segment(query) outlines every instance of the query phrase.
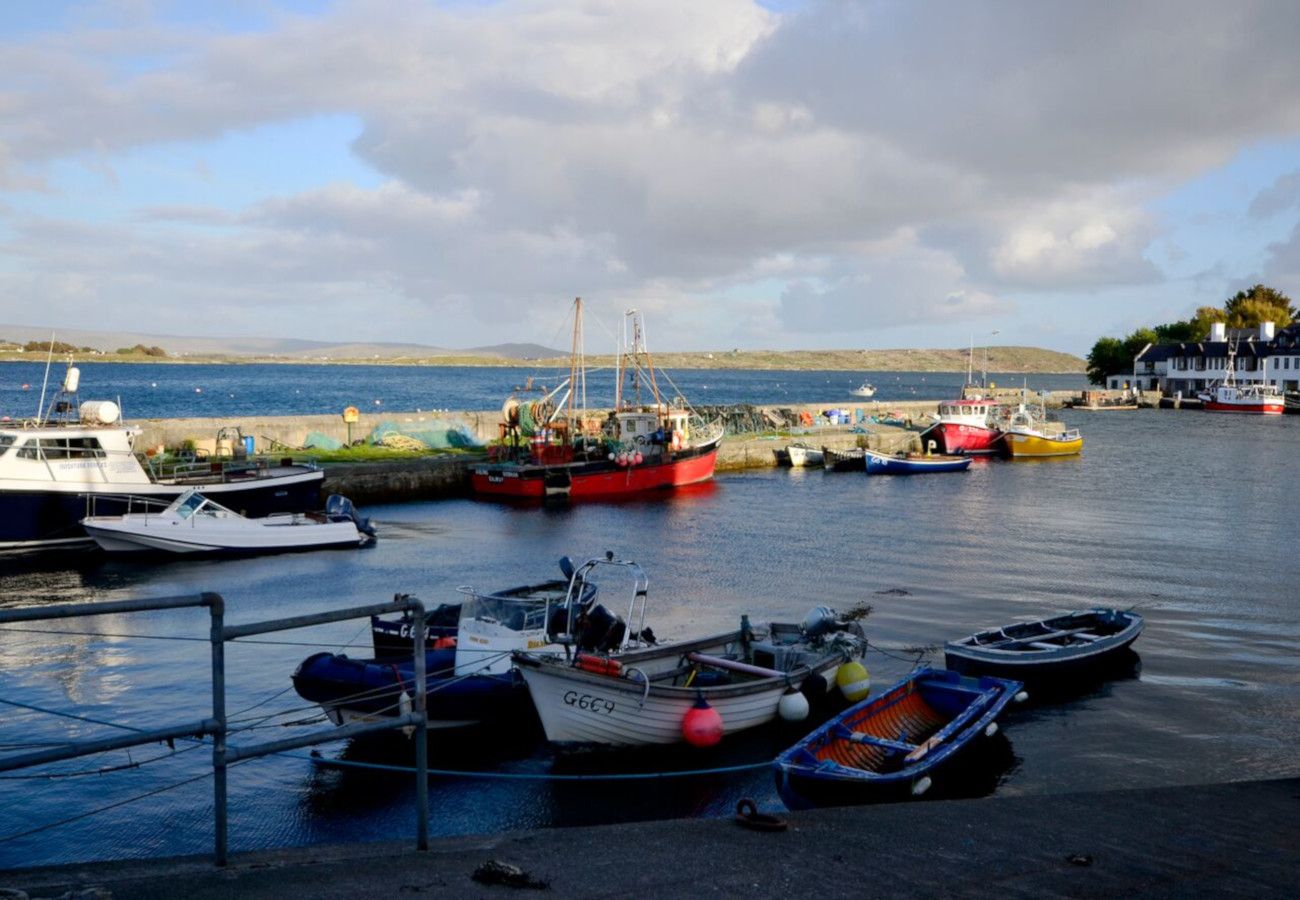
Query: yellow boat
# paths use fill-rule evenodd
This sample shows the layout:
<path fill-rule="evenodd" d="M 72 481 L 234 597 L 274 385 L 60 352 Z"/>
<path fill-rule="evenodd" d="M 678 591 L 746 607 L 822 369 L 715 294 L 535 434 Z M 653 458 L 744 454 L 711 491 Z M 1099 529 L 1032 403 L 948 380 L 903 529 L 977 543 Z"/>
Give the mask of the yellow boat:
<path fill-rule="evenodd" d="M 1003 443 L 1007 453 L 1014 458 L 1050 457 L 1076 455 L 1082 452 L 1083 440 L 1077 428 L 1059 433 L 1049 434 L 1034 428 L 1015 427 L 1003 433 Z"/>

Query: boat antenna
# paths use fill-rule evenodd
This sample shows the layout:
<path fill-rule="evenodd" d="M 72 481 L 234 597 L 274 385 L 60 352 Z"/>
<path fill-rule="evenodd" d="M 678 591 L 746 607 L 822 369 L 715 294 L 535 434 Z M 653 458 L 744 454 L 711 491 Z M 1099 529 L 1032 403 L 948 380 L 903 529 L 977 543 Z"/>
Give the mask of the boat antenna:
<path fill-rule="evenodd" d="M 44 402 L 48 381 L 48 377 L 51 364 L 55 340 L 55 332 L 52 330 L 50 341 L 41 393 L 36 414 L 36 420 L 38 425 L 43 423 L 43 418 Z"/>
<path fill-rule="evenodd" d="M 973 386 L 973 333 L 970 333 L 970 339 L 968 357 L 968 368 L 966 386 Z"/>
<path fill-rule="evenodd" d="M 643 318 L 637 309 L 630 309 L 625 312 L 623 356 L 628 360 L 625 366 L 632 379 L 635 390 L 635 402 L 637 406 L 642 406 L 642 378 L 648 378 L 648 385 L 657 407 L 661 404 L 661 396 L 657 384 L 657 379 L 652 358 L 646 348 Z M 627 330 L 630 324 L 631 340 L 627 341 Z"/>
<path fill-rule="evenodd" d="M 574 303 L 574 318 L 571 353 L 571 368 L 569 382 L 572 390 L 568 397 L 567 410 L 571 428 L 574 421 L 574 401 L 580 403 L 580 410 L 585 413 L 587 408 L 584 339 L 581 297 L 576 297 Z"/>

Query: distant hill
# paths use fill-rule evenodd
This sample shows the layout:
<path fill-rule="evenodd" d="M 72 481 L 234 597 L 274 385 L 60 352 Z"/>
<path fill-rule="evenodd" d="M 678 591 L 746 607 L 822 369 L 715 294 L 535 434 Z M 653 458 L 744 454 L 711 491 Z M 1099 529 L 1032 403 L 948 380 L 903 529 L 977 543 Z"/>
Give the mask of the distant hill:
<path fill-rule="evenodd" d="M 90 347 L 107 353 L 139 344 L 162 347 L 172 357 L 242 357 L 308 360 L 422 359 L 456 357 L 491 357 L 507 360 L 521 360 L 562 355 L 563 351 L 528 343 L 509 343 L 465 349 L 453 349 L 399 342 L 347 343 L 278 338 L 218 337 L 193 337 L 130 332 L 115 332 L 57 328 L 55 340 L 81 347 Z M 49 341 L 52 329 L 0 324 L 0 339 L 21 344 L 31 341 Z"/>
<path fill-rule="evenodd" d="M 937 349 L 876 349 L 808 351 L 740 350 L 682 353 L 654 353 L 655 364 L 666 368 L 691 369 L 753 369 L 883 371 L 962 372 L 966 370 L 970 356 L 969 348 Z M 1003 346 L 987 348 L 987 372 L 1082 373 L 1086 368 L 1086 361 L 1072 354 L 1032 347 Z M 977 373 L 986 367 L 985 348 L 977 348 L 973 366 Z M 613 360 L 611 356 L 587 357 L 590 365 L 611 365 Z M 567 357 L 545 361 L 561 366 L 567 363 Z"/>
<path fill-rule="evenodd" d="M 173 362 L 224 361 L 316 362 L 361 363 L 377 360 L 405 364 L 501 366 L 527 361 L 543 366 L 568 367 L 568 353 L 533 343 L 507 343 L 463 349 L 451 349 L 399 342 L 345 343 L 272 338 L 188 337 L 136 333 L 61 329 L 54 335 L 58 341 L 80 347 L 90 347 L 111 355 L 116 349 L 141 345 L 162 347 Z M 682 369 L 773 369 L 867 371 L 966 371 L 969 348 L 945 349 L 872 349 L 813 351 L 742 350 L 682 353 L 660 352 L 653 355 L 657 366 Z M 1074 355 L 1040 348 L 1007 346 L 987 348 L 987 371 L 1006 373 L 1080 373 L 1086 370 L 1086 361 Z M 49 341 L 50 329 L 0 325 L 0 342 Z M 611 355 L 586 357 L 592 366 L 613 364 Z M 976 349 L 975 369 L 985 368 L 985 348 Z"/>

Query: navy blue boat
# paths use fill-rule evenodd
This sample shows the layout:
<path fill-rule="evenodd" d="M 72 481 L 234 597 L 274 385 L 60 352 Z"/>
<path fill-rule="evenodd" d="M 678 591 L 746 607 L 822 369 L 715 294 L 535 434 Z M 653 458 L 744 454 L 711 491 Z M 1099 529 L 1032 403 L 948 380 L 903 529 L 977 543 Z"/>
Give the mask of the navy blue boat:
<path fill-rule="evenodd" d="M 1033 684 L 1060 683 L 1103 674 L 1124 659 L 1130 646 L 1139 637 L 1144 624 L 1141 616 L 1131 611 L 1108 608 L 1094 608 L 1059 616 L 982 631 L 945 645 L 945 661 L 948 668 L 966 674 L 1014 678 Z"/>
<path fill-rule="evenodd" d="M 996 720 L 1010 702 L 1025 699 L 1019 682 L 988 677 L 968 678 L 947 670 L 920 669 L 875 698 L 864 700 L 832 719 L 780 755 L 774 763 L 776 785 L 787 807 L 798 809 L 902 800 L 923 795 L 943 773 L 954 768 L 960 757 L 997 732 Z"/>
<path fill-rule="evenodd" d="M 907 453 L 889 454 L 871 450 L 864 450 L 865 467 L 867 474 L 886 474 L 907 475 L 931 473 L 964 471 L 969 468 L 972 462 L 971 457 L 954 455 Z"/>
<path fill-rule="evenodd" d="M 458 589 L 467 596 L 462 604 L 439 605 L 427 613 L 424 640 L 429 727 L 455 727 L 483 723 L 534 721 L 527 688 L 511 661 L 511 651 L 562 652 L 557 636 L 574 634 L 570 613 L 583 630 L 575 639 L 580 649 L 611 633 L 622 621 L 595 602 L 597 584 L 573 581 L 574 564 L 565 556 L 559 565 L 568 578 L 485 593 L 466 587 Z M 291 677 L 298 695 L 319 705 L 336 725 L 394 715 L 408 708 L 414 693 L 415 634 L 409 617 L 371 619 L 375 658 L 353 659 L 344 654 L 321 652 L 306 658 Z"/>

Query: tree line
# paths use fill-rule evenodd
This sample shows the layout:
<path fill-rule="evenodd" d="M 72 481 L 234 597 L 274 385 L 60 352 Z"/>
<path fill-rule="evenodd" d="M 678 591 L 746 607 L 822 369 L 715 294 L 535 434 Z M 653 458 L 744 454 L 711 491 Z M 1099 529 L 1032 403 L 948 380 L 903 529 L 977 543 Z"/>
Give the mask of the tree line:
<path fill-rule="evenodd" d="M 98 354 L 102 352 L 96 348 L 85 346 L 79 346 L 59 341 L 31 341 L 21 344 L 0 339 L 0 349 L 20 349 L 28 353 L 52 353 L 56 355 L 71 354 L 75 355 Z M 113 352 L 118 355 L 140 355 L 152 357 L 168 357 L 167 351 L 159 346 L 149 346 L 138 344 L 131 347 L 119 348 Z"/>
<path fill-rule="evenodd" d="M 1255 328 L 1269 320 L 1279 329 L 1289 326 L 1300 317 L 1290 297 L 1275 289 L 1259 283 L 1247 290 L 1239 291 L 1221 307 L 1200 306 L 1189 319 L 1137 329 L 1124 338 L 1104 337 L 1097 340 L 1087 356 L 1087 375 L 1091 383 L 1104 385 L 1107 375 L 1132 373 L 1134 357 L 1148 344 L 1203 341 L 1207 338 L 1214 323 L 1223 322 L 1229 328 Z"/>

